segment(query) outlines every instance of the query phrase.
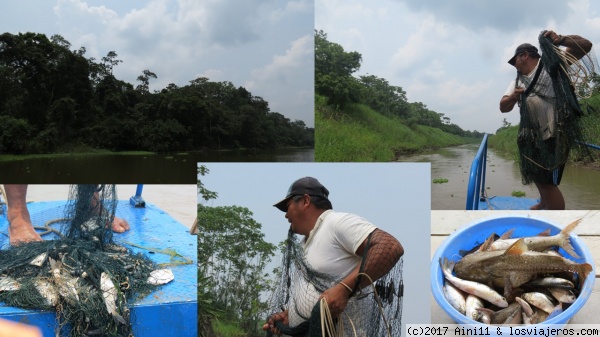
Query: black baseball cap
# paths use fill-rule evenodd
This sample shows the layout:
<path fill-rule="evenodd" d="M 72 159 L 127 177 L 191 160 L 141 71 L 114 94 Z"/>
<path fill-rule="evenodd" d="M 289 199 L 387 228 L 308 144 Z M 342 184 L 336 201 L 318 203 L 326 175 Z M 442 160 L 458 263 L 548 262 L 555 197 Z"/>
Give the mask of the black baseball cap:
<path fill-rule="evenodd" d="M 285 198 L 273 205 L 283 212 L 287 212 L 287 203 L 289 199 L 296 195 L 302 195 L 306 194 L 312 196 L 318 196 L 324 198 L 328 200 L 329 191 L 315 178 L 311 177 L 305 177 L 297 180 L 290 186 L 288 190 Z"/>
<path fill-rule="evenodd" d="M 525 43 L 520 45 L 516 48 L 514 56 L 508 61 L 508 63 L 514 66 L 515 64 L 516 59 L 517 55 L 518 55 L 525 52 L 536 55 L 539 59 L 541 57 L 538 53 L 538 49 L 534 46 L 528 43 Z"/>

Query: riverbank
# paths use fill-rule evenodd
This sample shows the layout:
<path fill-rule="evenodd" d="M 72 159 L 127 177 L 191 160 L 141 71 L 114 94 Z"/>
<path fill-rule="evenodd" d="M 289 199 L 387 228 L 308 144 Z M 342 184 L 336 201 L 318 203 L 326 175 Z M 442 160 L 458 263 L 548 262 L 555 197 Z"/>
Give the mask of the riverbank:
<path fill-rule="evenodd" d="M 498 130 L 495 135 L 491 135 L 488 140 L 488 146 L 497 151 L 508 155 L 518 162 L 518 151 L 517 140 L 519 125 L 502 128 Z M 583 117 L 581 121 L 582 131 L 586 142 L 600 146 L 600 116 L 590 114 Z M 589 157 L 584 158 L 572 150 L 569 160 L 569 164 L 596 170 L 600 170 L 600 151 L 590 148 L 591 160 Z"/>
<path fill-rule="evenodd" d="M 321 162 L 350 162 L 394 161 L 403 155 L 420 153 L 429 150 L 469 143 L 478 141 L 446 133 L 439 129 L 422 125 L 407 126 L 398 118 L 389 117 L 382 115 L 362 104 L 350 104 L 345 108 L 343 113 L 336 111 L 318 100 L 315 104 L 315 160 Z"/>

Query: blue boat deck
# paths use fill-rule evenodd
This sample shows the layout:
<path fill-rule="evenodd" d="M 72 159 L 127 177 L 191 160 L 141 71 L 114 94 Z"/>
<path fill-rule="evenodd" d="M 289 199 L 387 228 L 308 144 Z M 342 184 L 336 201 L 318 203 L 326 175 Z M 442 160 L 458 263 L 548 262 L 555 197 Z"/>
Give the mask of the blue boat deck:
<path fill-rule="evenodd" d="M 539 199 L 526 198 L 507 196 L 494 196 L 490 197 L 481 198 L 479 202 L 478 210 L 526 210 L 539 202 Z"/>
<path fill-rule="evenodd" d="M 167 266 L 174 272 L 175 280 L 159 288 L 143 298 L 137 298 L 130 303 L 132 328 L 134 336 L 197 336 L 197 243 L 195 235 L 191 235 L 186 227 L 153 204 L 146 202 L 145 207 L 133 207 L 128 200 L 120 200 L 115 215 L 128 221 L 132 229 L 122 234 L 115 233 L 113 239 L 119 244 L 132 249 L 133 253 L 141 252 L 157 263 L 170 263 L 172 258 L 168 255 L 155 253 L 129 245 L 128 243 L 154 249 L 172 249 L 193 263 L 185 265 Z M 0 302 L 0 317 L 6 319 L 37 326 L 41 329 L 44 336 L 55 336 L 56 312 L 27 310 L 6 306 Z M 34 226 L 43 226 L 49 220 L 62 218 L 66 201 L 28 203 L 28 207 Z M 8 223 L 5 215 L 0 215 L 0 232 L 7 234 Z M 5 248 L 9 245 L 7 235 L 0 235 L 0 247 Z M 47 240 L 56 238 L 56 234 L 49 234 L 42 237 Z"/>

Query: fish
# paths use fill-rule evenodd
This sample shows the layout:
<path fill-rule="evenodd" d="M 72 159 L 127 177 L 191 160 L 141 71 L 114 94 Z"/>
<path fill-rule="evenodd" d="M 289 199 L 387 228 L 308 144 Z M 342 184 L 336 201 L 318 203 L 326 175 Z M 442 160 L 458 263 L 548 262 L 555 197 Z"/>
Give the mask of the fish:
<path fill-rule="evenodd" d="M 466 302 L 466 310 L 465 315 L 468 317 L 478 322 L 481 317 L 481 312 L 476 309 L 481 308 L 485 307 L 484 306 L 482 301 L 477 297 L 473 295 L 469 294 L 467 297 Z"/>
<path fill-rule="evenodd" d="M 548 291 L 552 294 L 555 299 L 562 303 L 573 303 L 576 299 L 576 297 L 572 290 L 568 289 L 553 287 L 547 287 Z"/>
<path fill-rule="evenodd" d="M 522 294 L 522 298 L 532 305 L 544 311 L 550 315 L 555 309 L 555 305 L 553 303 L 551 298 L 544 294 L 539 292 L 531 292 Z"/>
<path fill-rule="evenodd" d="M 72 304 L 76 304 L 79 300 L 77 289 L 77 284 L 78 278 L 74 278 L 67 275 L 62 272 L 62 262 L 49 258 L 49 262 L 50 264 L 52 277 L 57 290 L 61 297 L 63 297 L 68 303 Z"/>
<path fill-rule="evenodd" d="M 518 302 L 521 306 L 523 310 L 523 312 L 527 317 L 531 317 L 534 313 L 533 309 L 531 307 L 528 302 L 519 297 L 515 297 L 516 302 Z"/>
<path fill-rule="evenodd" d="M 557 277 L 544 277 L 542 278 L 537 278 L 532 280 L 527 284 L 534 286 L 548 287 L 559 288 L 570 289 L 574 289 L 574 284 L 570 281 L 566 279 Z"/>
<path fill-rule="evenodd" d="M 172 271 L 169 269 L 164 268 L 166 269 L 160 269 L 152 271 L 149 276 L 147 280 L 147 283 L 153 285 L 162 285 L 170 282 L 174 279 L 174 275 Z"/>
<path fill-rule="evenodd" d="M 496 311 L 486 308 L 478 308 L 477 310 L 484 316 L 486 316 L 486 320 L 488 320 L 488 316 L 491 324 L 519 324 L 517 323 L 512 323 L 517 320 L 522 322 L 522 310 L 521 306 L 518 302 L 514 302 L 510 304 L 510 305 L 503 309 Z M 518 318 L 515 317 L 518 316 Z"/>
<path fill-rule="evenodd" d="M 459 312 L 464 315 L 466 311 L 466 302 L 464 294 L 460 290 L 455 287 L 449 282 L 446 279 L 444 282 L 443 291 L 446 298 L 451 305 Z"/>
<path fill-rule="evenodd" d="M 36 289 L 40 294 L 40 295 L 46 299 L 48 305 L 54 307 L 58 304 L 59 298 L 59 294 L 53 283 L 48 280 L 50 279 L 44 278 L 36 278 L 32 281 Z"/>
<path fill-rule="evenodd" d="M 100 285 L 103 295 L 104 300 L 108 313 L 113 316 L 114 320 L 117 322 L 125 325 L 126 323 L 125 319 L 119 314 L 117 310 L 116 301 L 118 296 L 118 292 L 113 282 L 110 277 L 106 272 L 102 272 L 101 275 Z"/>
<path fill-rule="evenodd" d="M 444 262 L 441 257 L 439 261 L 443 273 L 447 280 L 459 289 L 463 291 L 476 296 L 498 306 L 504 308 L 508 306 L 508 303 L 504 297 L 499 294 L 493 289 L 486 285 L 480 283 L 462 279 L 451 274 L 454 266 L 454 263 L 444 258 Z"/>
<path fill-rule="evenodd" d="M 0 292 L 5 291 L 12 291 L 19 290 L 21 286 L 21 285 L 18 281 L 13 278 L 9 276 L 4 276 L 6 277 L 0 277 Z"/>
<path fill-rule="evenodd" d="M 44 264 L 48 254 L 49 253 L 45 252 L 40 254 L 32 260 L 29 264 L 35 266 L 40 267 Z"/>
<path fill-rule="evenodd" d="M 571 257 L 580 258 L 573 248 L 570 242 L 570 234 L 576 227 L 580 223 L 582 219 L 578 219 L 565 227 L 559 234 L 552 236 L 533 236 L 524 238 L 524 242 L 528 249 L 534 251 L 541 251 L 554 246 L 562 247 Z M 516 237 L 512 239 L 499 239 L 495 241 L 490 245 L 489 250 L 506 250 L 518 240 Z"/>
<path fill-rule="evenodd" d="M 466 280 L 484 283 L 499 281 L 504 282 L 504 295 L 508 296 L 512 289 L 526 283 L 540 273 L 553 273 L 565 271 L 572 271 L 578 273 L 584 280 L 591 271 L 593 266 L 587 263 L 580 264 L 565 258 L 528 250 L 524 238 L 520 238 L 505 251 L 488 252 L 474 264 L 472 260 L 468 263 L 464 262 L 466 257 L 460 260 L 453 269 L 457 277 Z"/>

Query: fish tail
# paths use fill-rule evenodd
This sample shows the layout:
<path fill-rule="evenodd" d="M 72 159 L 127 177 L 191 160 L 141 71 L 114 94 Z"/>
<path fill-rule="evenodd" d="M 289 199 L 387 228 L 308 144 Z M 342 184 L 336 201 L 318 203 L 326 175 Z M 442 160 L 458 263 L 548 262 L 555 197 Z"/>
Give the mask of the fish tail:
<path fill-rule="evenodd" d="M 574 250 L 570 242 L 570 234 L 581 221 L 583 219 L 579 218 L 568 225 L 562 230 L 561 230 L 560 234 L 562 238 L 560 243 L 560 247 L 564 249 L 568 254 L 576 258 L 580 258 L 576 252 Z"/>
<path fill-rule="evenodd" d="M 585 281 L 588 275 L 592 270 L 593 269 L 591 265 L 587 263 L 583 263 L 582 265 L 581 263 L 578 273 L 580 275 L 581 279 L 581 284 L 585 283 Z"/>

